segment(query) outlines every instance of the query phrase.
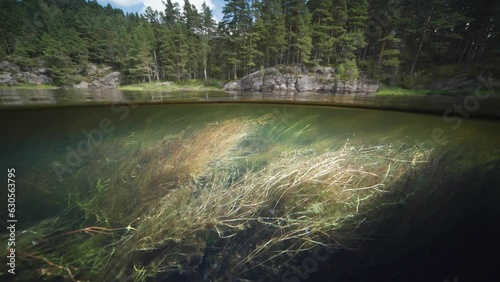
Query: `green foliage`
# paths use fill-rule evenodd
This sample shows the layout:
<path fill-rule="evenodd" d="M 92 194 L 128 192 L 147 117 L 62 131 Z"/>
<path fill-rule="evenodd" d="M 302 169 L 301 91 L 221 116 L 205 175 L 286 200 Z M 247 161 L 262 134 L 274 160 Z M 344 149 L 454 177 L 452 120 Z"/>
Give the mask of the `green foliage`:
<path fill-rule="evenodd" d="M 89 63 L 108 65 L 123 73 L 126 83 L 140 83 L 158 81 L 180 81 L 192 79 L 234 79 L 258 70 L 260 66 L 271 67 L 283 64 L 299 66 L 322 65 L 343 66 L 347 77 L 357 77 L 356 63 L 373 78 L 392 84 L 414 85 L 424 81 L 423 76 L 441 76 L 441 70 L 432 70 L 435 66 L 444 65 L 472 76 L 484 73 L 499 74 L 498 54 L 500 21 L 498 15 L 500 4 L 485 0 L 454 2 L 439 0 L 408 1 L 368 0 L 340 0 L 322 1 L 316 0 L 264 1 L 228 0 L 223 9 L 223 20 L 216 25 L 209 7 L 205 3 L 199 10 L 188 0 L 181 3 L 166 0 L 164 11 L 156 11 L 148 7 L 143 14 L 125 14 L 109 5 L 104 7 L 94 1 L 70 0 L 62 1 L 40 0 L 2 0 L 0 4 L 0 59 L 19 60 L 22 66 L 37 65 L 44 60 L 58 84 L 68 84 L 78 80 Z"/>
<path fill-rule="evenodd" d="M 133 84 L 126 85 L 119 88 L 122 90 L 140 91 L 144 90 L 148 91 L 152 90 L 165 91 L 177 91 L 181 90 L 194 91 L 213 91 L 222 90 L 223 82 L 219 80 L 211 79 L 206 81 L 199 79 L 192 79 L 188 80 L 185 80 L 174 83 L 173 82 L 167 83 L 160 83 L 156 82 Z"/>
<path fill-rule="evenodd" d="M 356 63 L 355 60 L 348 60 L 338 66 L 337 71 L 338 72 L 337 77 L 341 80 L 345 81 L 349 80 L 353 80 L 357 79 L 359 75 L 359 71 Z"/>
<path fill-rule="evenodd" d="M 22 33 L 22 21 L 24 14 L 21 4 L 15 0 L 2 0 L 0 3 L 0 17 L 1 21 L 0 28 L 0 59 L 15 53 L 16 44 L 16 40 Z"/>
<path fill-rule="evenodd" d="M 312 47 L 313 47 L 311 35 L 311 29 L 309 24 L 311 16 L 307 11 L 307 9 L 305 9 L 304 13 L 298 16 L 297 34 L 296 32 L 297 40 L 295 46 L 298 51 L 297 61 L 299 65 L 302 63 L 308 64 L 307 63 L 311 62 L 310 56 Z"/>
<path fill-rule="evenodd" d="M 456 90 L 440 90 L 418 89 L 409 89 L 405 87 L 383 87 L 376 92 L 375 95 L 380 96 L 413 96 L 436 95 L 459 96 L 487 95 L 485 94 L 492 95 L 500 95 L 500 91 L 490 92 L 485 89 L 480 91 L 476 91 L 472 89 Z"/>
<path fill-rule="evenodd" d="M 345 67 L 342 63 L 338 68 L 338 73 L 340 77 L 341 77 L 345 76 L 346 70 L 345 71 Z"/>
<path fill-rule="evenodd" d="M 204 84 L 205 87 L 208 87 L 216 89 L 222 89 L 224 82 L 220 80 L 212 79 L 205 81 Z"/>
<path fill-rule="evenodd" d="M 30 84 L 20 84 L 18 85 L 12 86 L 8 86 L 0 85 L 0 89 L 12 89 L 10 88 L 19 89 L 24 89 L 28 90 L 39 89 L 51 90 L 52 89 L 57 89 L 59 88 L 55 85 L 45 84 L 36 85 Z"/>

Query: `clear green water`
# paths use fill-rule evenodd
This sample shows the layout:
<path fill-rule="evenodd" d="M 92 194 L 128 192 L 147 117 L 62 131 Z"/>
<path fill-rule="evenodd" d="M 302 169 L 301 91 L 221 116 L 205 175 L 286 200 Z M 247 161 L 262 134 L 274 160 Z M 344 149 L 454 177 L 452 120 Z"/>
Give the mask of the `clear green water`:
<path fill-rule="evenodd" d="M 134 281 L 382 281 L 437 281 L 483 277 L 493 270 L 493 264 L 483 257 L 485 249 L 494 250 L 499 246 L 493 235 L 499 216 L 500 123 L 494 120 L 462 119 L 460 124 L 443 120 L 441 116 L 385 111 L 292 105 L 252 104 L 161 104 L 133 106 L 96 106 L 0 111 L 2 137 L 0 153 L 3 168 L 16 168 L 17 191 L 17 274 L 13 281 L 46 280 Z M 347 172 L 346 183 L 363 175 L 363 180 L 339 194 L 319 195 L 327 183 L 314 170 L 323 157 L 333 155 L 332 163 L 342 158 L 334 170 Z M 241 217 L 234 219 L 209 206 L 223 204 L 258 184 L 263 179 L 267 179 L 269 195 L 260 202 L 234 202 L 242 206 L 227 208 Z M 210 198 L 198 214 L 189 215 L 192 210 L 183 208 L 210 196 L 215 183 L 224 189 L 242 191 L 223 199 Z M 388 181 L 381 190 L 348 194 L 343 203 L 331 208 L 329 199 L 383 178 Z M 204 217 L 213 211 L 215 223 L 206 224 L 192 232 L 176 225 L 198 226 L 192 222 Z M 287 204 L 280 205 L 281 197 L 306 177 L 312 178 L 297 186 L 300 191 L 289 196 Z M 329 244 L 324 261 L 314 256 L 314 249 L 323 244 Z M 257 205 L 262 205 L 244 224 L 240 221 Z M 193 189 L 185 200 L 175 191 Z M 295 225 L 300 227 L 296 235 L 285 237 Z M 333 173 L 333 166 L 325 166 L 324 174 Z M 360 196 L 370 198 L 370 203 L 360 202 Z M 272 191 L 284 191 L 275 200 Z M 290 182 L 278 182 L 286 179 L 288 168 Z M 6 209 L 2 209 L 2 218 L 7 218 Z M 8 201 L 3 193 L 2 206 Z"/>

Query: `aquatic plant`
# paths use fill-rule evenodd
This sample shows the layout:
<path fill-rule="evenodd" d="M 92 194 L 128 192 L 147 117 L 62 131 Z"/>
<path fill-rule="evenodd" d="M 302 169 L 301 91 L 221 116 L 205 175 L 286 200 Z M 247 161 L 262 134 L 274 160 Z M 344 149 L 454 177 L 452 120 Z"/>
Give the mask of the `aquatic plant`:
<path fill-rule="evenodd" d="M 100 148 L 95 155 L 95 167 L 83 166 L 74 177 L 75 184 L 83 179 L 88 191 L 80 193 L 72 206 L 72 212 L 34 226 L 31 230 L 53 230 L 36 234 L 36 244 L 25 240 L 27 252 L 22 256 L 34 269 L 52 269 L 39 274 L 66 277 L 71 280 L 111 281 L 127 277 L 141 282 L 150 277 L 180 274 L 187 276 L 206 275 L 212 282 L 227 278 L 255 278 L 264 269 L 271 273 L 277 270 L 292 257 L 320 245 L 340 248 L 354 245 L 353 235 L 363 222 L 372 220 L 373 212 L 378 207 L 407 197 L 411 191 L 402 191 L 403 185 L 398 185 L 410 177 L 411 172 L 430 163 L 432 151 L 401 144 L 365 147 L 351 145 L 346 141 L 332 140 L 329 147 L 324 141 L 299 149 L 270 142 L 264 143 L 258 154 L 249 154 L 247 138 L 264 135 L 270 129 L 278 137 L 288 134 L 297 140 L 306 130 L 309 120 L 280 127 L 270 124 L 269 116 L 256 120 L 249 118 L 231 119 L 179 132 L 148 146 L 129 149 L 130 138 L 125 137 Z M 109 169 L 110 163 L 118 165 L 113 169 Z M 258 161 L 267 157 L 267 162 Z M 321 152 L 312 149 L 322 148 Z"/>

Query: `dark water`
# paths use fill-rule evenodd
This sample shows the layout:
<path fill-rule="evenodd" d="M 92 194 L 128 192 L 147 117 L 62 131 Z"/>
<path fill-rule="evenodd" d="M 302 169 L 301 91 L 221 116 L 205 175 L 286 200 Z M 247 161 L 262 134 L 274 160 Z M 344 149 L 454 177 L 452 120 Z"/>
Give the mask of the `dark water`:
<path fill-rule="evenodd" d="M 16 168 L 16 233 L 17 247 L 16 276 L 3 272 L 8 281 L 69 281 L 73 280 L 109 281 L 362 281 L 498 281 L 500 204 L 500 123 L 495 119 L 497 100 L 481 101 L 477 110 L 443 116 L 399 111 L 409 108 L 419 111 L 443 112 L 464 101 L 445 98 L 436 104 L 413 99 L 342 98 L 287 96 L 294 104 L 271 104 L 287 98 L 215 93 L 187 94 L 172 93 L 158 94 L 119 92 L 106 93 L 41 91 L 16 93 L 5 91 L 2 95 L 4 108 L 0 112 L 2 138 L 0 152 L 3 169 Z M 188 222 L 182 223 L 191 210 L 175 206 L 165 206 L 175 192 L 164 193 L 161 187 L 168 184 L 170 191 L 194 188 L 191 200 L 182 203 L 189 205 L 222 178 L 226 189 L 237 189 L 242 182 L 249 187 L 265 177 L 266 168 L 276 165 L 275 175 L 290 169 L 293 182 L 299 181 L 326 156 L 339 153 L 343 160 L 334 170 L 355 171 L 353 179 L 365 172 L 391 178 L 389 190 L 374 194 L 353 194 L 335 211 L 311 199 L 327 199 L 339 195 L 303 196 L 308 190 L 326 185 L 312 176 L 288 202 L 298 201 L 296 208 L 271 209 L 263 204 L 262 210 L 252 215 L 259 223 L 251 221 L 237 229 L 221 224 L 190 232 L 177 228 L 176 224 L 190 224 L 208 213 L 207 207 Z M 298 236 L 282 237 L 294 226 L 307 226 Z M 312 105 L 325 103 L 362 105 L 350 108 Z M 175 237 L 175 231 L 182 235 L 177 239 L 154 238 L 157 233 Z M 341 217 L 339 229 L 324 225 Z M 254 258 L 252 250 L 273 245 Z M 368 206 L 359 205 L 361 196 L 371 197 Z M 156 216 L 160 209 L 165 215 L 154 221 L 144 218 Z M 382 104 L 396 111 L 372 110 Z M 253 205 L 242 205 L 241 209 L 230 209 L 237 214 Z M 363 188 L 371 180 L 367 178 L 354 188 Z M 2 192 L 2 208 L 7 202 L 7 194 Z M 1 209 L 2 222 L 7 218 L 6 208 Z M 261 238 L 273 238 L 280 244 L 272 244 Z M 46 107 L 52 105 L 78 104 L 70 107 Z M 166 101 L 170 103 L 142 104 L 147 101 Z M 251 185 L 244 180 L 256 174 Z M 181 212 L 172 220 L 168 213 Z M 267 183 L 279 183 L 276 176 Z M 305 217 L 309 225 L 299 225 Z M 284 188 L 277 185 L 267 192 Z M 208 100 L 214 103 L 189 103 Z M 9 107 L 18 104 L 32 107 Z M 140 104 L 120 104 L 128 101 Z M 209 203 L 218 203 L 216 197 Z"/>

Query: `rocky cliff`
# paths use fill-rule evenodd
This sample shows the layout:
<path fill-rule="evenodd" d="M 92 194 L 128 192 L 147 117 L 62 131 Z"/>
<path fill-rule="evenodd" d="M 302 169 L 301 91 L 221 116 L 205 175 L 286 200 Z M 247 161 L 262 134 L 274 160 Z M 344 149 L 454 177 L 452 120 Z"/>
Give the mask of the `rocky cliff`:
<path fill-rule="evenodd" d="M 379 84 L 363 75 L 356 79 L 346 80 L 337 79 L 336 69 L 328 67 L 315 67 L 311 69 L 301 69 L 293 67 L 273 67 L 258 71 L 253 73 L 239 80 L 228 83 L 224 86 L 224 90 L 229 91 L 253 91 L 260 92 L 287 91 L 310 92 L 323 92 L 339 94 L 357 94 L 355 93 L 369 94 L 375 92 L 379 89 Z"/>

